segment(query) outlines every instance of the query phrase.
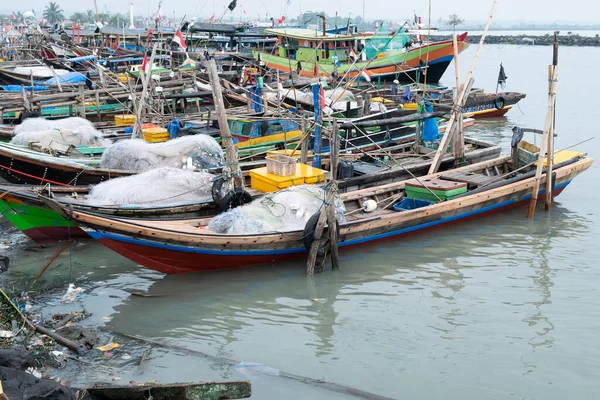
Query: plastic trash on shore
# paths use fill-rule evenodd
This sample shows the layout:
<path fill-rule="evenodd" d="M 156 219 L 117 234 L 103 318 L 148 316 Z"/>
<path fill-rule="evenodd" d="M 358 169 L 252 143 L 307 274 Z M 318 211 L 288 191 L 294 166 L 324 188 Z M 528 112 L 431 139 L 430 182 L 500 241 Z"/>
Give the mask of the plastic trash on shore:
<path fill-rule="evenodd" d="M 75 299 L 78 295 L 84 291 L 85 290 L 79 287 L 75 287 L 75 285 L 71 283 L 68 288 L 66 293 L 63 295 L 62 300 L 65 303 L 70 303 L 75 300 Z"/>
<path fill-rule="evenodd" d="M 205 169 L 218 167 L 223 165 L 223 152 L 221 147 L 214 138 L 203 134 L 186 136 L 160 143 L 151 143 L 138 139 L 122 140 L 107 148 L 103 154 L 101 161 L 101 168 L 117 169 L 140 172 L 162 167 L 183 168 L 188 166 L 187 157 L 191 158 L 193 166 L 198 169 Z"/>
<path fill-rule="evenodd" d="M 257 234 L 264 233 L 303 230 L 310 217 L 319 211 L 324 203 L 325 191 L 320 187 L 312 185 L 301 185 L 267 195 L 252 202 L 219 215 L 213 218 L 208 225 L 207 229 L 216 233 L 233 235 L 242 234 Z M 344 210 L 343 202 L 336 197 L 336 217 L 340 222 L 344 222 Z"/>
<path fill-rule="evenodd" d="M 28 146 L 30 142 L 37 142 L 45 147 L 49 147 L 52 142 L 56 142 L 65 145 L 97 147 L 102 147 L 110 145 L 112 141 L 101 138 L 101 132 L 95 129 L 94 125 L 88 120 L 78 117 L 72 117 L 56 120 L 48 120 L 44 118 L 29 118 L 24 121 L 14 129 L 15 136 L 12 139 L 10 143 L 23 146 Z"/>
<path fill-rule="evenodd" d="M 141 207 L 168 206 L 196 203 L 212 200 L 211 189 L 215 176 L 205 171 L 191 171 L 172 168 L 158 168 L 135 175 L 117 178 L 106 181 L 94 186 L 88 196 L 88 203 L 93 206 L 137 206 Z"/>

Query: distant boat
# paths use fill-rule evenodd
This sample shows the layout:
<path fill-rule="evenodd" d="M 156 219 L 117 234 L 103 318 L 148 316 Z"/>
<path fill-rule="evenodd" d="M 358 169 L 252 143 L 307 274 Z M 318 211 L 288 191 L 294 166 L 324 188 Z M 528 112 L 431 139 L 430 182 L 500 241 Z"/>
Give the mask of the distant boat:
<path fill-rule="evenodd" d="M 383 50 L 370 59 L 354 61 L 353 54 L 360 54 L 360 49 L 369 46 L 369 41 L 374 37 L 367 35 L 334 35 L 308 29 L 293 29 L 280 28 L 264 30 L 269 34 L 276 35 L 278 39 L 275 54 L 253 50 L 254 58 L 264 63 L 266 67 L 287 73 L 297 70 L 300 62 L 299 75 L 304 77 L 329 76 L 336 70 L 341 77 L 348 73 L 349 78 L 360 77 L 366 73 L 370 79 L 398 80 L 402 82 L 424 81 L 424 72 L 426 69 L 427 82 L 438 82 L 454 57 L 452 40 L 420 45 L 407 50 L 400 48 Z M 459 53 L 465 50 L 469 44 L 464 33 L 458 37 L 458 49 Z"/>

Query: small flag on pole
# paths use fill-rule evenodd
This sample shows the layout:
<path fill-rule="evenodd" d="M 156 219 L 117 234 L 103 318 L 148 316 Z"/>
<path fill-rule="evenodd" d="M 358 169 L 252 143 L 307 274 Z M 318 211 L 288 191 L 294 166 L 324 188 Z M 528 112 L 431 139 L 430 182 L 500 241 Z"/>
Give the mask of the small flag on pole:
<path fill-rule="evenodd" d="M 187 49 L 187 44 L 186 46 L 185 40 L 182 35 L 180 30 L 178 29 L 175 34 L 173 38 L 173 41 L 179 45 L 184 51 Z"/>
<path fill-rule="evenodd" d="M 363 69 L 361 73 L 361 75 L 367 82 L 371 82 L 371 78 L 366 69 Z"/>
<path fill-rule="evenodd" d="M 145 53 L 142 65 L 142 69 L 145 73 L 149 73 L 148 72 L 150 68 L 148 60 L 147 53 Z"/>
<path fill-rule="evenodd" d="M 350 47 L 349 52 L 349 56 L 355 60 L 356 61 L 358 57 L 357 56 L 352 47 Z"/>
<path fill-rule="evenodd" d="M 506 85 L 506 81 L 507 77 L 505 73 L 504 67 L 503 66 L 501 62 L 498 78 L 498 85 L 499 85 L 504 89 Z"/>

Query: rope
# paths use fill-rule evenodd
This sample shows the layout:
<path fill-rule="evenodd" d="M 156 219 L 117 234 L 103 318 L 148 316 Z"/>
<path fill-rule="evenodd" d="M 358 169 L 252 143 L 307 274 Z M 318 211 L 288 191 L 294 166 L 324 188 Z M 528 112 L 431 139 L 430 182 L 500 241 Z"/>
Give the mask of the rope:
<path fill-rule="evenodd" d="M 62 183 L 55 181 L 28 174 L 0 164 L 0 168 L 6 169 L 7 170 L 30 178 L 37 179 L 43 182 L 51 183 L 56 185 L 63 186 L 67 187 L 72 185 Z"/>

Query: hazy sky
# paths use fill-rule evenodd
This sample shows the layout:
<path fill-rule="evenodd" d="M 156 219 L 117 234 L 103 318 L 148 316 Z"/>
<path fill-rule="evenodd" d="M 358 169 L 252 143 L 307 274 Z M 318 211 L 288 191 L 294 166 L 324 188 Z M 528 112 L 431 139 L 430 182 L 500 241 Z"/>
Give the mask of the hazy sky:
<path fill-rule="evenodd" d="M 541 21 L 600 22 L 600 16 L 597 12 L 599 7 L 597 0 L 571 0 L 567 1 L 537 0 L 498 0 L 495 16 L 496 20 Z M 301 11 L 324 11 L 332 16 L 337 11 L 340 16 L 362 15 L 363 0 L 288 0 L 271 0 L 238 0 L 238 6 L 247 11 L 246 18 L 255 18 L 260 13 L 262 17 L 267 13 L 278 18 L 283 11 L 289 16 L 296 16 Z M 366 19 L 389 19 L 403 20 L 413 15 L 413 8 L 425 21 L 428 14 L 428 0 L 399 1 L 365 0 L 366 8 Z M 492 4 L 492 0 L 432 0 L 432 20 L 436 22 L 439 17 L 446 19 L 449 14 L 455 13 L 464 19 L 482 21 L 487 18 Z M 213 9 L 218 17 L 230 0 L 163 0 L 163 13 L 171 16 L 175 10 L 177 17 L 197 14 L 201 17 L 211 16 Z M 30 0 L 22 3 L 16 2 L 13 10 L 8 0 L 2 0 L 0 6 L 0 12 L 23 11 L 32 8 L 38 13 L 48 4 L 49 0 Z M 54 0 L 69 14 L 74 11 L 81 11 L 94 8 L 94 0 Z M 110 12 L 128 12 L 128 0 L 97 0 L 100 12 L 106 7 Z M 135 13 L 145 15 L 156 11 L 159 0 L 133 0 Z M 239 20 L 240 10 L 236 8 L 234 17 Z"/>

